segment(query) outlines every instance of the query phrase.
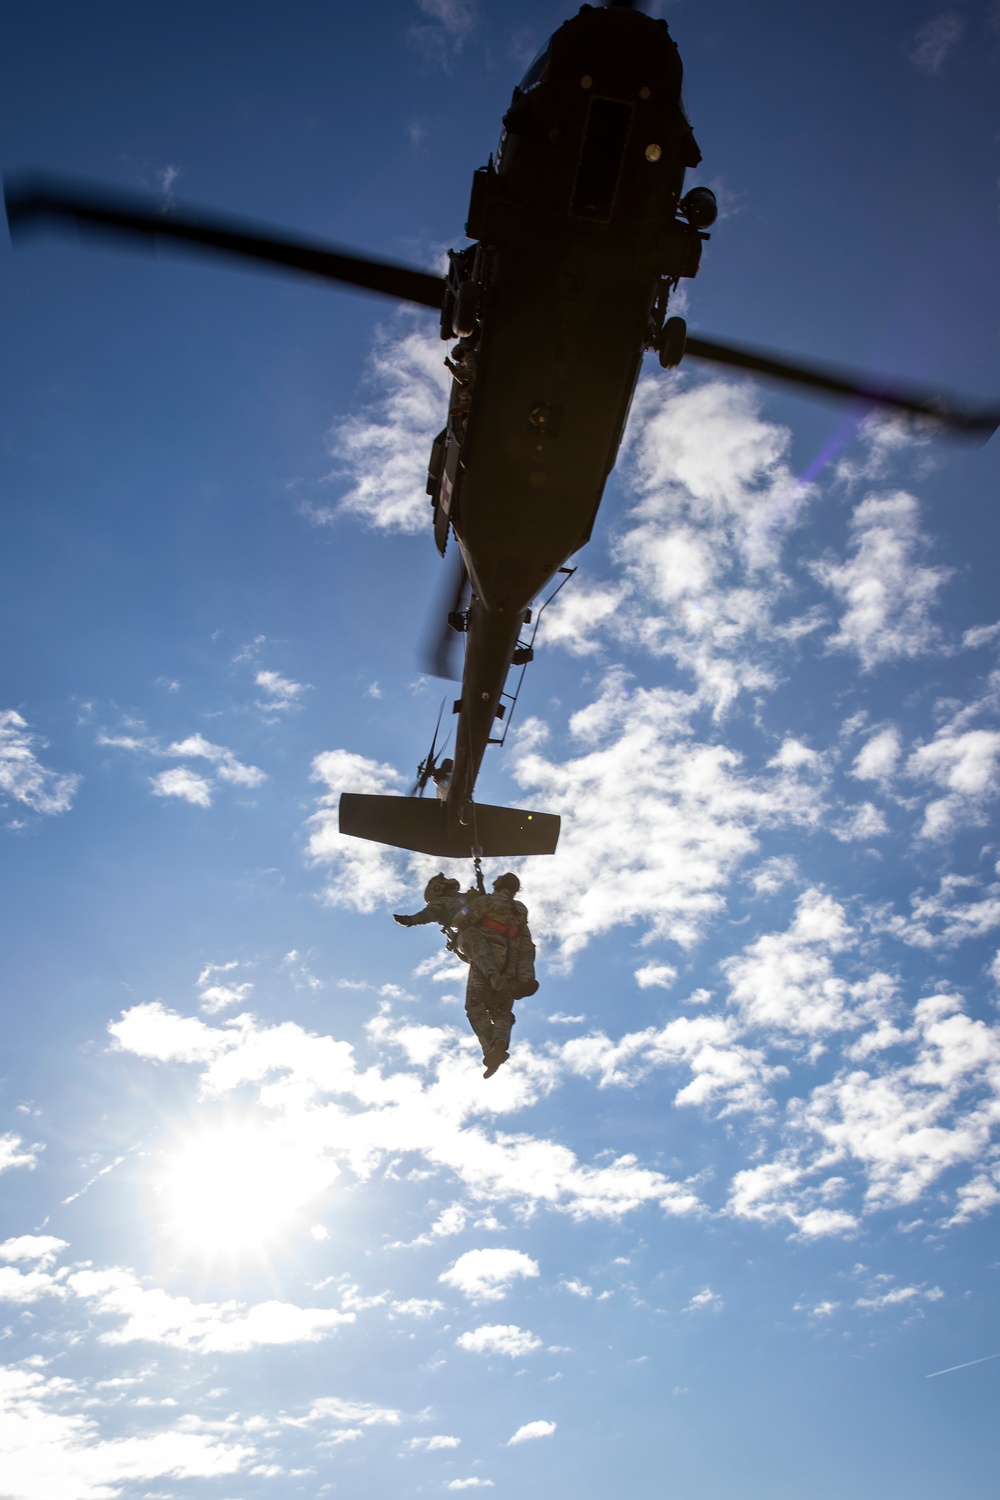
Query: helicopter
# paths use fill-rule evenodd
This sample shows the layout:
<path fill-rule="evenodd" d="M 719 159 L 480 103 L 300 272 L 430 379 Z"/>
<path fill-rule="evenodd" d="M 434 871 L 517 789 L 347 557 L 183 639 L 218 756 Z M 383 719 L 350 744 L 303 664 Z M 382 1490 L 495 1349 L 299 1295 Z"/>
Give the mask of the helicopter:
<path fill-rule="evenodd" d="M 515 89 L 495 156 L 473 174 L 464 247 L 450 252 L 445 277 L 226 218 L 38 177 L 9 180 L 5 188 L 8 222 L 15 239 L 34 229 L 69 228 L 252 259 L 437 311 L 452 379 L 446 422 L 432 445 L 427 480 L 430 520 L 439 553 L 456 544 L 461 567 L 447 607 L 441 609 L 436 671 L 447 676 L 447 644 L 464 643 L 453 760 L 446 776 L 436 758 L 438 730 L 409 797 L 342 794 L 339 827 L 344 834 L 446 858 L 553 854 L 561 821 L 549 813 L 479 804 L 474 792 L 483 757 L 506 713 L 507 674 L 530 661 L 534 646 L 522 639 L 541 595 L 589 539 L 620 444 L 644 355 L 653 351 L 667 371 L 690 357 L 760 374 L 826 394 L 903 412 L 957 434 L 985 438 L 1000 425 L 1000 409 L 971 409 L 949 398 L 691 334 L 669 305 L 682 280 L 694 277 L 718 210 L 710 188 L 684 184 L 702 158 L 682 103 L 683 65 L 666 23 L 626 1 L 584 6 L 552 35 Z M 421 795 L 433 779 L 438 796 Z"/>

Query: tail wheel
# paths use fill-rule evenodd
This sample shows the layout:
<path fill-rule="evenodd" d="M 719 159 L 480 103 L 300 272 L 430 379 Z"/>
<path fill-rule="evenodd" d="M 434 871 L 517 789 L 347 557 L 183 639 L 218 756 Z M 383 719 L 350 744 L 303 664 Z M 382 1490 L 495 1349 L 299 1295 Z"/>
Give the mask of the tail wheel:
<path fill-rule="evenodd" d="M 685 320 L 680 317 L 672 317 L 665 322 L 659 345 L 659 362 L 664 369 L 676 369 L 682 361 L 686 346 L 687 328 Z"/>
<path fill-rule="evenodd" d="M 469 337 L 475 331 L 479 302 L 479 287 L 475 281 L 468 280 L 461 283 L 454 298 L 452 317 L 452 328 L 455 338 Z"/>

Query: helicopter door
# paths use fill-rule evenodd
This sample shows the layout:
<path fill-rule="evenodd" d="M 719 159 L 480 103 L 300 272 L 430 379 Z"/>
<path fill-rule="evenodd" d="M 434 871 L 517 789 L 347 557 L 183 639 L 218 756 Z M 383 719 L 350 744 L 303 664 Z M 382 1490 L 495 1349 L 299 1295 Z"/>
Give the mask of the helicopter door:
<path fill-rule="evenodd" d="M 454 436 L 449 436 L 435 505 L 434 520 L 434 530 L 435 542 L 439 553 L 443 556 L 446 550 L 449 524 L 453 521 L 457 504 L 457 493 L 460 475 L 460 445 Z"/>

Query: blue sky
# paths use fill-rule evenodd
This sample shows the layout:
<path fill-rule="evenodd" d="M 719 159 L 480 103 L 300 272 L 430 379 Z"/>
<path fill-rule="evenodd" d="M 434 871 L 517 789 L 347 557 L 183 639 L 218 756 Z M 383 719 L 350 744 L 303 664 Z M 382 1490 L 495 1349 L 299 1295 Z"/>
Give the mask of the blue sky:
<path fill-rule="evenodd" d="M 487 757 L 480 795 L 563 813 L 560 853 L 520 871 L 540 948 L 541 992 L 520 1007 L 512 1061 L 486 1085 L 435 930 L 401 931 L 389 913 L 417 908 L 430 862 L 341 840 L 334 823 L 340 790 L 404 789 L 429 741 L 443 688 L 420 677 L 414 646 L 439 576 L 422 485 L 445 383 L 434 318 L 359 295 L 178 258 L 150 259 L 52 241 L 0 252 L 2 528 L 0 806 L 6 940 L 0 953 L 5 1019 L 0 1110 L 0 1462 L 5 1496 L 36 1500 L 415 1494 L 665 1493 L 675 1498 L 993 1495 L 996 1467 L 1000 914 L 997 444 L 965 449 L 687 364 L 672 377 L 648 366 L 591 546 L 545 624 L 506 749 Z M 1000 13 L 996 5 L 674 3 L 662 7 L 684 58 L 691 117 L 722 212 L 685 310 L 695 329 L 989 398 L 999 393 Z M 0 165 L 63 172 L 243 214 L 430 267 L 461 237 L 471 173 L 493 149 L 513 82 L 566 11 L 510 0 L 384 0 L 379 4 L 4 6 Z"/>

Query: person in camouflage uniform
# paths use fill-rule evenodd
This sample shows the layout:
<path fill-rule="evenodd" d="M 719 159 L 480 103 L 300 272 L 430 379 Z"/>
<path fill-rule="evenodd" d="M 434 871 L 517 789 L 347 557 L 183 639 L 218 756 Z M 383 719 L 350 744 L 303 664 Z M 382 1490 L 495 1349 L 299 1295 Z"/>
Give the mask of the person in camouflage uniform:
<path fill-rule="evenodd" d="M 534 975 L 535 950 L 528 925 L 526 906 L 514 899 L 521 884 L 516 876 L 509 872 L 497 878 L 491 895 L 472 896 L 456 914 L 453 922 L 458 931 L 456 950 L 470 965 L 466 996 L 466 1015 L 483 1048 L 486 1078 L 491 1077 L 509 1056 L 510 1033 L 516 1018 L 512 1009 L 514 1000 L 535 993 L 539 987 Z"/>
<path fill-rule="evenodd" d="M 475 893 L 461 894 L 459 881 L 440 873 L 431 877 L 424 890 L 425 906 L 414 915 L 394 914 L 394 921 L 404 927 L 434 923 L 450 929 L 455 918 Z"/>

